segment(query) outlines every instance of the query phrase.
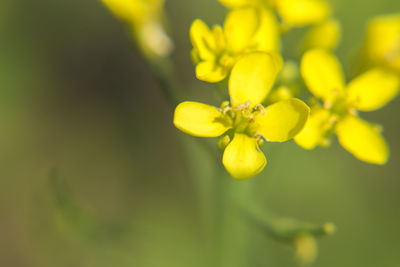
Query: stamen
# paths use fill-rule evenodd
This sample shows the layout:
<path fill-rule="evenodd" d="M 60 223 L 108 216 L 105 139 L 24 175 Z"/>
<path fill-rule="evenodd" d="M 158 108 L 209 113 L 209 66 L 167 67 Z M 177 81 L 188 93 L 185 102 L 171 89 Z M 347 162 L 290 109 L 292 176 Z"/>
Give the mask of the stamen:
<path fill-rule="evenodd" d="M 262 114 L 260 115 L 265 115 L 265 111 L 266 113 L 264 106 L 262 104 L 258 104 L 253 108 L 256 110 L 260 112 Z"/>
<path fill-rule="evenodd" d="M 331 109 L 333 105 L 332 101 L 328 100 L 326 100 L 323 105 L 324 108 L 327 109 Z"/>
<path fill-rule="evenodd" d="M 242 111 L 248 109 L 250 107 L 251 103 L 250 101 L 248 101 L 244 102 L 245 103 L 239 105 L 235 107 L 235 110 L 240 111 Z"/>

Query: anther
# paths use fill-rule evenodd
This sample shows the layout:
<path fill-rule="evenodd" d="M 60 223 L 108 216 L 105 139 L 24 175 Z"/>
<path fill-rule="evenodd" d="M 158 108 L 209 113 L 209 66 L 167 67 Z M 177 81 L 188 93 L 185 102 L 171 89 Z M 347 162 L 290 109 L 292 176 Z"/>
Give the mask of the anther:
<path fill-rule="evenodd" d="M 263 115 L 265 114 L 265 109 L 263 105 L 261 104 L 257 104 L 254 109 L 260 111 L 262 116 Z"/>

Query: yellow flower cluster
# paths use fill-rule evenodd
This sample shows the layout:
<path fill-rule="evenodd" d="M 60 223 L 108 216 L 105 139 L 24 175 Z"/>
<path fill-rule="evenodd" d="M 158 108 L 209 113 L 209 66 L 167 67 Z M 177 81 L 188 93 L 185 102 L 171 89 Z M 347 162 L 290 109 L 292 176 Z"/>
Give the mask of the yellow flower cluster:
<path fill-rule="evenodd" d="M 195 102 L 183 102 L 176 107 L 174 118 L 174 123 L 177 128 L 191 135 L 201 137 L 216 137 L 220 136 L 227 141 L 222 160 L 223 164 L 232 177 L 239 180 L 247 179 L 259 173 L 267 163 L 265 157 L 259 148 L 263 140 L 274 142 L 284 142 L 291 139 L 302 129 L 308 118 L 309 108 L 301 101 L 294 98 L 280 101 L 265 108 L 262 103 L 269 93 L 282 66 L 281 58 L 275 54 L 271 54 L 263 52 L 252 52 L 240 57 L 233 67 L 229 79 L 229 86 L 230 102 L 224 102 L 219 108 Z"/>
<path fill-rule="evenodd" d="M 400 19 L 398 15 L 374 19 L 369 27 L 366 45 L 368 55 L 372 61 L 376 62 L 376 66 L 361 74 L 346 85 L 341 65 L 333 53 L 340 40 L 340 26 L 338 21 L 332 18 L 330 6 L 324 0 L 218 0 L 230 9 L 222 26 L 216 25 L 210 29 L 204 22 L 198 19 L 193 22 L 190 31 L 190 37 L 193 45 L 192 58 L 196 66 L 196 75 L 198 79 L 213 83 L 227 80 L 230 101 L 223 102 L 219 108 L 195 102 L 183 102 L 177 106 L 174 116 L 174 123 L 177 128 L 191 135 L 201 137 L 221 137 L 219 144 L 224 150 L 222 161 L 227 171 L 236 179 L 247 179 L 256 175 L 264 168 L 267 160 L 259 148 L 265 141 L 282 142 L 294 138 L 297 144 L 306 149 L 329 145 L 332 134 L 336 133 L 340 144 L 347 150 L 360 160 L 375 164 L 385 164 L 389 155 L 389 148 L 380 133 L 382 129 L 359 118 L 358 111 L 371 111 L 382 107 L 398 94 L 400 83 L 398 75 L 383 67 L 400 68 Z M 288 61 L 284 65 L 280 53 L 281 49 L 280 36 L 292 28 L 309 26 L 300 50 L 305 51 L 298 69 L 296 62 Z M 293 97 L 293 88 L 301 87 L 299 72 L 309 91 L 314 95 L 310 119 L 308 106 L 300 100 Z M 279 83 L 275 90 L 270 93 L 275 83 Z M 272 104 L 264 108 L 265 103 Z"/>
<path fill-rule="evenodd" d="M 371 20 L 367 28 L 364 53 L 368 69 L 346 84 L 342 66 L 333 53 L 340 40 L 340 23 L 332 17 L 331 6 L 324 0 L 218 0 L 229 9 L 222 26 L 215 25 L 210 28 L 200 18 L 193 21 L 190 30 L 190 37 L 193 47 L 191 55 L 195 65 L 196 77 L 200 80 L 212 83 L 228 84 L 229 101 L 224 101 L 219 108 L 187 100 L 176 107 L 174 117 L 174 125 L 184 132 L 197 137 L 221 137 L 219 144 L 224 150 L 222 162 L 227 171 L 236 179 L 242 180 L 255 176 L 266 166 L 266 159 L 260 148 L 264 141 L 283 142 L 293 138 L 297 144 L 306 149 L 311 149 L 317 146 L 328 146 L 333 134 L 337 135 L 340 144 L 357 158 L 368 163 L 383 164 L 389 159 L 389 148 L 381 134 L 381 127 L 364 121 L 358 116 L 359 112 L 371 111 L 381 108 L 398 94 L 400 86 L 400 14 L 380 16 Z M 144 54 L 148 56 L 166 56 L 171 51 L 172 43 L 164 29 L 164 0 L 101 0 L 117 17 L 129 24 Z M 296 27 L 308 27 L 305 36 L 298 43 L 302 55 L 300 63 L 290 60 L 283 61 L 281 35 L 288 34 Z M 299 99 L 292 97 L 302 89 L 304 83 L 313 96 L 311 109 Z"/>
<path fill-rule="evenodd" d="M 222 27 L 216 25 L 209 29 L 207 25 L 199 19 L 194 21 L 190 30 L 190 35 L 193 46 L 192 57 L 196 65 L 196 75 L 198 79 L 209 82 L 218 82 L 227 77 L 237 59 L 242 55 L 252 51 L 274 52 L 278 52 L 279 46 L 279 26 L 272 12 L 262 9 L 258 9 L 251 7 L 245 7 L 233 10 L 229 12 Z"/>
<path fill-rule="evenodd" d="M 295 137 L 295 141 L 304 148 L 311 149 L 318 145 L 327 146 L 333 131 L 337 134 L 340 144 L 357 158 L 366 162 L 377 164 L 383 164 L 388 160 L 389 149 L 380 133 L 380 127 L 367 123 L 358 117 L 358 111 L 371 111 L 381 108 L 398 94 L 400 84 L 399 77 L 394 73 L 378 67 L 369 70 L 355 78 L 346 86 L 343 72 L 339 61 L 332 53 L 322 49 L 313 49 L 304 54 L 301 63 L 301 74 L 310 92 L 316 97 L 324 101 L 323 105 L 315 104 L 312 108 L 311 116 L 302 132 Z"/>

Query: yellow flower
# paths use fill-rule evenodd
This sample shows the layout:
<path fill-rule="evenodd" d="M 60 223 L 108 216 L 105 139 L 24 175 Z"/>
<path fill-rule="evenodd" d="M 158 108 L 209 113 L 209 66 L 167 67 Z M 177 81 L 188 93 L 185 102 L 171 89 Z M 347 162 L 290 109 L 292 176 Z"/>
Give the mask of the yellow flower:
<path fill-rule="evenodd" d="M 284 142 L 294 137 L 303 127 L 308 117 L 309 109 L 302 101 L 293 98 L 278 102 L 265 108 L 261 104 L 268 94 L 282 65 L 281 59 L 272 53 L 256 52 L 243 55 L 233 67 L 229 82 L 230 103 L 225 101 L 220 108 L 195 102 L 183 102 L 177 106 L 174 115 L 174 125 L 183 132 L 199 137 L 215 137 L 222 136 L 220 144 L 226 146 L 222 158 L 223 165 L 233 178 L 241 180 L 250 178 L 261 172 L 266 164 L 265 155 L 260 151 L 259 146 L 263 139 L 273 142 Z"/>
<path fill-rule="evenodd" d="M 134 36 L 137 41 L 140 48 L 146 55 L 151 57 L 156 56 L 167 56 L 171 51 L 173 47 L 173 43 L 165 31 L 162 21 L 166 19 L 163 10 L 164 4 L 164 0 L 101 0 L 112 13 L 131 27 Z"/>
<path fill-rule="evenodd" d="M 340 144 L 357 158 L 363 161 L 375 164 L 385 164 L 389 155 L 389 148 L 380 133 L 380 128 L 361 119 L 357 115 L 357 111 L 370 111 L 378 109 L 384 106 L 398 94 L 400 83 L 398 76 L 381 68 L 373 68 L 355 78 L 346 86 L 341 66 L 336 57 L 331 53 L 321 49 L 309 50 L 303 57 L 301 64 L 301 74 L 311 93 L 316 97 L 325 101 L 323 106 L 316 105 L 312 109 L 310 118 L 302 132 L 295 137 L 295 141 L 304 148 L 311 149 L 318 145 L 328 146 L 331 133 L 336 132 Z"/>
<path fill-rule="evenodd" d="M 309 234 L 303 233 L 297 236 L 294 241 L 295 248 L 296 252 L 296 258 L 298 262 L 302 265 L 309 265 L 314 262 L 317 256 L 318 252 L 318 248 L 316 238 Z"/>
<path fill-rule="evenodd" d="M 275 9 L 281 18 L 284 24 L 290 26 L 297 26 L 297 27 L 320 23 L 321 22 L 328 18 L 332 10 L 325 0 L 219 0 L 222 4 L 230 8 L 236 8 L 248 6 L 252 6 L 258 8 L 263 7 L 269 9 Z"/>
<path fill-rule="evenodd" d="M 298 64 L 294 61 L 289 60 L 285 62 L 277 80 L 278 87 L 272 90 L 265 102 L 268 104 L 271 104 L 283 100 L 289 99 L 293 97 L 297 94 L 300 75 Z"/>
<path fill-rule="evenodd" d="M 397 14 L 380 16 L 373 19 L 368 24 L 366 36 L 365 49 L 368 60 L 375 65 L 388 67 L 400 72 L 400 13 Z"/>
<path fill-rule="evenodd" d="M 331 9 L 327 2 L 323 0 L 276 0 L 275 5 L 278 13 L 286 25 L 299 27 L 304 26 L 320 23 L 327 19 L 330 15 Z"/>
<path fill-rule="evenodd" d="M 209 82 L 218 82 L 224 79 L 229 73 L 232 67 L 239 56 L 245 53 L 257 51 L 270 52 L 277 52 L 279 48 L 279 29 L 276 19 L 272 13 L 266 10 L 259 10 L 249 7 L 232 10 L 228 14 L 224 23 L 223 29 L 219 26 L 215 26 L 210 30 L 206 24 L 200 20 L 195 20 L 192 25 L 190 31 L 190 35 L 193 46 L 192 57 L 196 65 L 196 75 L 198 79 Z"/>

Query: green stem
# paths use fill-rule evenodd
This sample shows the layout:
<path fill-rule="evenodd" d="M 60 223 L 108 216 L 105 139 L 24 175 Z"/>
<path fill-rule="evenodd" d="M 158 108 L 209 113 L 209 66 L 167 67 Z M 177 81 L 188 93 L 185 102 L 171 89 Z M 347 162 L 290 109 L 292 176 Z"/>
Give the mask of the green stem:
<path fill-rule="evenodd" d="M 183 97 L 181 97 L 182 87 L 178 83 L 176 77 L 175 79 L 174 67 L 172 63 L 169 59 L 150 59 L 146 58 L 147 64 L 150 70 L 157 82 L 162 92 L 166 98 L 168 103 L 173 107 L 179 104 Z"/>

